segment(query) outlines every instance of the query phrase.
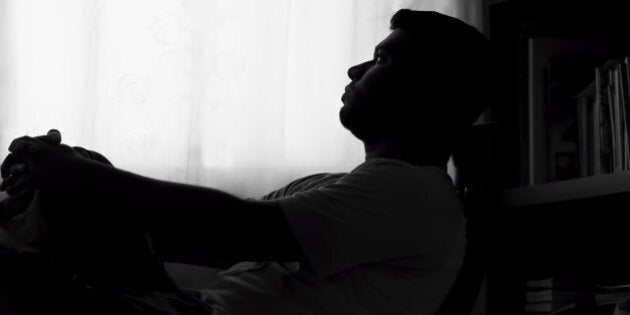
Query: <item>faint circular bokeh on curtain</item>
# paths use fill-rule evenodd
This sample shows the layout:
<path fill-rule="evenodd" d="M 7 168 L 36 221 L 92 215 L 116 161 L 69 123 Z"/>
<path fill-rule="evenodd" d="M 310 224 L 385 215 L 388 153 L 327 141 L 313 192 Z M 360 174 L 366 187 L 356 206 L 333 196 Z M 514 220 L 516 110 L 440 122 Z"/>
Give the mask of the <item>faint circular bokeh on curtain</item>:
<path fill-rule="evenodd" d="M 11 139 L 24 134 L 41 134 L 52 128 L 60 129 L 66 143 L 94 149 L 104 154 L 118 167 L 151 177 L 220 188 L 241 196 L 259 196 L 297 177 L 316 172 L 348 171 L 363 160 L 363 145 L 341 127 L 337 119 L 341 93 L 348 81 L 346 68 L 371 58 L 374 46 L 388 34 L 389 18 L 399 8 L 434 10 L 477 23 L 474 1 L 319 0 L 315 1 L 261 0 L 5 0 L 0 5 L 0 140 L 2 158 Z"/>

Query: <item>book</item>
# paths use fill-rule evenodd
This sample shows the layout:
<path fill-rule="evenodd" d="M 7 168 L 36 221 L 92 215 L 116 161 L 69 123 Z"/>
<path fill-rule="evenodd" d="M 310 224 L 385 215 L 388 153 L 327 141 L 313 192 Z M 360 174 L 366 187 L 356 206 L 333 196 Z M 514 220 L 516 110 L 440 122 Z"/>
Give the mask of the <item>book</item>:
<path fill-rule="evenodd" d="M 567 289 L 563 290 L 553 289 L 544 289 L 546 290 L 530 291 L 526 292 L 526 296 L 525 297 L 526 303 L 548 303 L 559 304 L 563 305 L 573 301 L 578 300 L 588 299 L 592 297 L 592 292 L 588 290 L 573 290 Z"/>
<path fill-rule="evenodd" d="M 595 295 L 595 304 L 599 306 L 604 305 L 616 304 L 627 300 L 630 300 L 630 292 L 603 292 Z"/>
<path fill-rule="evenodd" d="M 601 140 L 602 136 L 600 119 L 601 111 L 601 106 L 599 98 L 600 98 L 598 91 L 599 82 L 597 78 L 600 76 L 598 68 L 595 68 L 595 72 L 594 87 L 595 89 L 593 106 L 591 120 L 591 127 L 593 132 L 591 136 L 591 140 L 593 143 L 592 150 L 591 154 L 592 160 L 593 175 L 598 175 L 602 174 L 601 149 Z"/>
<path fill-rule="evenodd" d="M 599 129 L 600 133 L 599 142 L 600 170 L 602 174 L 612 173 L 613 169 L 613 133 L 612 120 L 613 116 L 610 101 L 609 70 L 605 67 L 598 67 L 596 70 L 595 82 L 596 92 L 596 97 L 599 109 Z"/>
<path fill-rule="evenodd" d="M 546 278 L 526 280 L 524 284 L 525 290 L 525 296 L 524 313 L 557 313 L 561 311 L 576 308 L 586 308 L 590 307 L 595 308 L 612 306 L 622 302 L 630 300 L 630 283 L 600 284 L 596 284 L 589 280 L 571 279 L 548 277 Z"/>
<path fill-rule="evenodd" d="M 592 290 L 594 285 L 591 281 L 579 279 L 571 279 L 555 277 L 542 277 L 544 278 L 530 279 L 525 280 L 524 285 L 526 289 L 532 290 L 537 289 L 541 290 L 548 289 L 569 289 Z"/>
<path fill-rule="evenodd" d="M 594 81 L 575 96 L 576 103 L 578 138 L 578 155 L 579 177 L 626 171 L 630 170 L 630 58 L 626 57 L 622 60 L 618 59 L 609 60 L 601 66 L 595 68 Z"/>
<path fill-rule="evenodd" d="M 623 170 L 623 162 L 622 164 L 623 157 L 622 153 L 623 143 L 623 135 L 621 131 L 623 130 L 623 121 L 621 118 L 621 110 L 620 68 L 620 64 L 617 60 L 612 66 L 608 73 L 610 76 L 609 83 L 609 90 L 611 102 L 612 127 L 613 149 L 613 172 L 619 172 Z"/>
<path fill-rule="evenodd" d="M 593 155 L 594 147 L 594 133 L 593 118 L 595 103 L 595 93 L 594 82 L 591 82 L 585 89 L 576 96 L 578 109 L 577 110 L 578 138 L 578 156 L 579 176 L 584 177 L 594 175 L 595 171 Z"/>
<path fill-rule="evenodd" d="M 526 280 L 524 284 L 525 288 L 525 296 L 524 313 L 546 313 L 583 306 L 594 305 L 594 286 L 591 281 L 576 279 L 569 279 L 548 277 L 548 278 Z"/>
<path fill-rule="evenodd" d="M 630 300 L 630 284 L 603 285 L 596 285 L 595 300 L 596 305 L 605 305 L 616 304 L 621 302 Z"/>
<path fill-rule="evenodd" d="M 619 65 L 620 71 L 620 82 L 621 100 L 622 114 L 624 123 L 623 132 L 624 138 L 623 149 L 624 155 L 623 153 L 624 166 L 623 170 L 630 170 L 630 58 L 625 57 Z"/>
<path fill-rule="evenodd" d="M 545 122 L 547 149 L 547 177 L 548 181 L 556 181 L 576 178 L 580 176 L 578 132 L 579 116 L 576 106 L 576 100 L 574 96 L 581 91 L 592 82 L 592 62 L 589 58 L 571 53 L 564 53 L 550 58 L 543 79 L 546 86 L 545 101 Z"/>
<path fill-rule="evenodd" d="M 626 283 L 622 284 L 596 284 L 596 288 L 606 290 L 615 290 L 626 289 L 630 290 L 630 283 Z"/>
<path fill-rule="evenodd" d="M 626 58 L 616 58 L 628 52 L 627 42 L 622 40 L 584 39 L 545 37 L 530 37 L 527 42 L 526 105 L 523 111 L 522 131 L 525 142 L 522 148 L 524 169 L 521 173 L 528 178 L 523 182 L 528 185 L 535 185 L 549 182 L 630 170 L 630 97 L 629 93 L 630 61 Z M 575 97 L 594 81 L 594 95 L 591 99 Z"/>
<path fill-rule="evenodd" d="M 574 309 L 578 307 L 577 303 L 571 302 L 561 306 L 555 306 L 550 304 L 544 303 L 537 303 L 526 305 L 525 310 L 526 313 L 542 313 L 550 315 L 554 315 L 569 310 Z"/>

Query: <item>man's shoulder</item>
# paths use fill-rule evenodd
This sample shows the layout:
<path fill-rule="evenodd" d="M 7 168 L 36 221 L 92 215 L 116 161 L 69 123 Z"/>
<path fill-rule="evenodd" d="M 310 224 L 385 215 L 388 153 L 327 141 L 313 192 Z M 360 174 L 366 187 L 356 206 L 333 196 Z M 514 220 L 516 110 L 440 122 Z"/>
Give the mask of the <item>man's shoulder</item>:
<path fill-rule="evenodd" d="M 398 185 L 408 185 L 411 187 L 428 189 L 431 186 L 439 185 L 441 190 L 443 188 L 452 186 L 452 181 L 445 169 L 438 166 L 429 165 L 423 166 L 415 165 L 401 160 L 385 158 L 375 158 L 360 165 L 352 171 L 352 175 L 345 179 L 364 183 L 375 183 L 379 186 L 383 186 L 387 187 L 394 184 Z"/>
<path fill-rule="evenodd" d="M 270 200 L 290 196 L 298 192 L 309 191 L 307 190 L 316 189 L 335 182 L 346 175 L 348 173 L 318 173 L 296 179 L 285 186 L 268 194 L 261 199 L 266 200 Z"/>

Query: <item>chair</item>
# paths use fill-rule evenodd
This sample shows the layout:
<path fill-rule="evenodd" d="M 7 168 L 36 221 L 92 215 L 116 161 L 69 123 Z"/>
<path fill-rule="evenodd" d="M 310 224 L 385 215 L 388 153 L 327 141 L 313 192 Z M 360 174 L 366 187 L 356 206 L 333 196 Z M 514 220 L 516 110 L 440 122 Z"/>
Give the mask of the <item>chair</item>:
<path fill-rule="evenodd" d="M 437 312 L 438 315 L 458 315 L 471 314 L 477 300 L 482 284 L 487 273 L 488 227 L 489 215 L 498 205 L 498 188 L 494 179 L 494 155 L 492 151 L 495 147 L 494 134 L 496 123 L 490 122 L 473 126 L 463 139 L 453 154 L 452 159 L 456 172 L 454 184 L 463 205 L 463 209 L 467 220 L 467 243 L 461 268 L 452 287 Z"/>

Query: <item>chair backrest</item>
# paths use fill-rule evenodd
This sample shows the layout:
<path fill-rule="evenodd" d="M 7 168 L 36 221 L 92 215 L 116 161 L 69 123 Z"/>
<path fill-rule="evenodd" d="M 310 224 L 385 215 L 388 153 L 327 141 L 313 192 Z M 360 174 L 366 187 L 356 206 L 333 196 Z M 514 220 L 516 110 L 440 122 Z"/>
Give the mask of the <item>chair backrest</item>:
<path fill-rule="evenodd" d="M 498 203 L 498 189 L 496 184 L 494 167 L 495 163 L 493 151 L 496 147 L 494 133 L 497 125 L 492 122 L 474 126 L 465 136 L 453 154 L 452 159 L 455 169 L 455 178 L 454 183 L 462 202 L 467 221 L 466 225 L 467 231 L 466 237 L 467 241 L 462 266 L 451 289 L 436 314 L 443 315 L 455 315 L 470 314 L 474 307 L 487 271 L 487 235 L 488 217 L 492 210 Z"/>

